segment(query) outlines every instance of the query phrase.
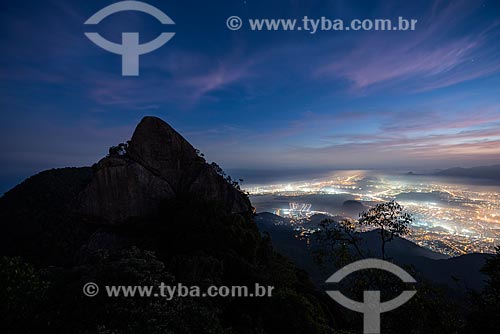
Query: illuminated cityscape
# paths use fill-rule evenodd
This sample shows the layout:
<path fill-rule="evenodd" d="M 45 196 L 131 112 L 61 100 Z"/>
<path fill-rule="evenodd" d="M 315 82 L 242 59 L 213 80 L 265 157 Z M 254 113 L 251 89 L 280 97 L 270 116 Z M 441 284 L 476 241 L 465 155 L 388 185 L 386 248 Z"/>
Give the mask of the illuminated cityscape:
<path fill-rule="evenodd" d="M 300 225 L 314 215 L 319 213 L 332 216 L 356 218 L 360 211 L 364 211 L 377 203 L 394 200 L 403 205 L 414 218 L 410 234 L 405 237 L 421 246 L 426 247 L 434 251 L 453 256 L 476 252 L 493 253 L 495 246 L 500 245 L 500 192 L 498 186 L 481 184 L 475 184 L 471 181 L 458 180 L 432 176 L 422 176 L 410 174 L 384 174 L 367 171 L 340 171 L 323 178 L 281 184 L 259 185 L 248 186 L 246 190 L 250 192 L 252 201 L 258 212 L 268 211 L 287 218 L 302 235 L 310 233 L 314 231 L 301 230 Z M 357 203 L 364 210 L 346 209 L 345 200 Z"/>

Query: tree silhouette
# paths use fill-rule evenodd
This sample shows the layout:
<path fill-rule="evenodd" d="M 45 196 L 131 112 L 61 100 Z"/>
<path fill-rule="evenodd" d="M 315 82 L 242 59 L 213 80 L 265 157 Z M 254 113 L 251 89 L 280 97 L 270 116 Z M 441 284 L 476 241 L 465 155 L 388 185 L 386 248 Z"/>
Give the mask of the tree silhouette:
<path fill-rule="evenodd" d="M 125 142 L 127 143 L 121 143 L 116 146 L 111 146 L 109 149 L 108 157 L 109 156 L 123 156 L 127 154 L 127 152 L 130 141 Z"/>
<path fill-rule="evenodd" d="M 408 234 L 409 230 L 409 225 L 412 223 L 413 219 L 410 214 L 404 212 L 404 207 L 395 201 L 391 201 L 389 202 L 381 203 L 361 214 L 357 224 L 364 226 L 370 226 L 380 229 L 382 259 L 386 259 L 385 247 L 387 242 L 389 242 L 393 240 L 395 236 L 400 236 Z"/>
<path fill-rule="evenodd" d="M 332 262 L 338 267 L 366 257 L 366 255 L 361 247 L 361 242 L 360 229 L 365 226 L 378 228 L 381 242 L 381 255 L 383 260 L 387 259 L 386 252 L 386 244 L 394 239 L 395 236 L 399 236 L 406 235 L 409 231 L 409 226 L 413 219 L 410 214 L 404 212 L 403 206 L 393 201 L 378 204 L 367 211 L 360 214 L 360 219 L 356 221 L 351 219 L 346 219 L 339 222 L 329 219 L 323 220 L 320 224 L 320 231 L 315 234 L 319 246 L 314 252 L 315 261 L 322 266 L 326 263 Z"/>
<path fill-rule="evenodd" d="M 343 266 L 360 259 L 365 258 L 365 255 L 360 247 L 361 238 L 357 229 L 356 223 L 349 220 L 344 220 L 337 222 L 331 219 L 324 219 L 319 225 L 320 231 L 315 234 L 319 247 L 313 251 L 313 255 L 316 262 L 326 270 L 325 264 L 330 262 L 334 263 L 336 267 L 343 267 Z"/>

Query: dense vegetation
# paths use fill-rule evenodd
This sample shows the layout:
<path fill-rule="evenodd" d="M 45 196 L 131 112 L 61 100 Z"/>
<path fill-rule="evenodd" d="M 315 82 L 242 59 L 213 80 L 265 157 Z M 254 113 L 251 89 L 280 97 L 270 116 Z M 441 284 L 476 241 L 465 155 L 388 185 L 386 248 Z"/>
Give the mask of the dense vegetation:
<path fill-rule="evenodd" d="M 35 176 L 0 198 L 0 215 L 3 226 L 0 267 L 1 331 L 5 333 L 28 333 L 39 332 L 66 333 L 290 333 L 361 333 L 362 316 L 339 306 L 322 291 L 318 291 L 310 282 L 306 273 L 296 268 L 285 258 L 274 251 L 269 237 L 260 235 L 251 214 L 232 214 L 217 202 L 204 201 L 194 196 L 186 196 L 164 203 L 158 216 L 132 220 L 128 224 L 117 226 L 87 225 L 81 222 L 75 208 L 75 198 L 91 177 L 92 170 L 84 168 L 47 171 Z M 499 322 L 500 288 L 500 248 L 498 254 L 487 262 L 484 271 L 490 279 L 483 293 L 471 293 L 465 302 L 458 302 L 430 283 L 419 279 L 418 294 L 401 308 L 382 316 L 382 333 L 494 333 Z M 256 282 L 276 287 L 271 298 L 144 298 L 107 297 L 102 293 L 92 299 L 83 295 L 82 286 L 90 281 L 103 285 L 157 285 L 161 282 L 174 285 L 180 282 L 186 285 L 247 285 L 251 290 Z M 344 286 L 346 292 L 361 301 L 359 292 L 373 285 L 386 290 L 383 298 L 387 299 L 407 288 L 392 277 L 375 275 L 373 281 L 354 280 L 355 285 Z M 397 226 L 388 227 L 387 234 L 380 235 L 390 243 L 391 234 Z M 363 222 L 378 216 L 374 210 Z"/>
<path fill-rule="evenodd" d="M 363 291 L 374 290 L 381 290 L 382 300 L 389 300 L 396 297 L 404 290 L 417 290 L 416 295 L 400 308 L 383 315 L 382 333 L 491 333 L 498 331 L 497 326 L 500 316 L 500 246 L 496 255 L 487 260 L 482 271 L 489 277 L 486 287 L 482 292 L 469 290 L 466 295 L 453 295 L 452 290 L 447 287 L 435 286 L 424 278 L 411 266 L 405 266 L 405 270 L 418 279 L 415 286 L 404 285 L 398 278 L 383 271 L 370 270 L 370 276 L 363 272 L 352 274 L 347 282 L 341 285 L 341 290 L 355 300 L 363 300 Z M 362 242 L 360 227 L 368 226 L 376 229 L 381 249 L 380 258 L 392 261 L 386 252 L 386 245 L 396 237 L 407 234 L 409 225 L 413 219 L 400 204 L 393 201 L 379 204 L 365 212 L 361 213 L 358 220 L 346 220 L 338 222 L 327 218 L 320 223 L 321 230 L 315 234 L 317 243 L 313 251 L 315 259 L 320 266 L 326 268 L 339 268 L 358 260 L 373 257 L 361 246 Z M 349 327 L 355 327 L 360 319 L 347 314 Z"/>
<path fill-rule="evenodd" d="M 2 299 L 2 333 L 54 332 L 53 333 L 273 333 L 284 331 L 288 333 L 326 333 L 340 321 L 333 316 L 336 305 L 310 283 L 307 276 L 274 251 L 269 239 L 261 236 L 252 220 L 252 214 L 243 215 L 229 213 L 219 203 L 202 201 L 194 196 L 187 196 L 164 204 L 160 216 L 138 219 L 117 227 L 84 226 L 78 223 L 78 216 L 69 208 L 60 204 L 58 187 L 46 187 L 52 182 L 53 172 L 39 175 L 0 199 L 0 212 L 12 225 L 9 231 L 25 246 L 18 248 L 14 242 L 4 245 L 0 271 L 0 295 Z M 102 295 L 92 298 L 83 295 L 82 286 L 89 281 L 103 285 L 140 285 L 177 284 L 206 286 L 215 285 L 247 285 L 251 290 L 256 282 L 275 287 L 272 298 L 177 298 L 170 300 L 163 298 L 110 298 Z M 23 228 L 38 227 L 37 235 L 29 233 L 25 236 L 16 227 L 20 219 Z M 28 210 L 23 204 L 28 193 L 34 195 L 33 204 Z M 76 187 L 79 177 L 73 179 L 68 175 L 68 182 Z M 54 243 L 47 249 L 40 240 L 49 240 Z M 42 217 L 41 221 L 35 218 L 30 222 L 28 217 Z M 64 174 L 71 174 L 75 170 L 64 170 Z M 57 228 L 57 240 L 52 235 Z M 73 239 L 75 232 L 80 237 Z"/>

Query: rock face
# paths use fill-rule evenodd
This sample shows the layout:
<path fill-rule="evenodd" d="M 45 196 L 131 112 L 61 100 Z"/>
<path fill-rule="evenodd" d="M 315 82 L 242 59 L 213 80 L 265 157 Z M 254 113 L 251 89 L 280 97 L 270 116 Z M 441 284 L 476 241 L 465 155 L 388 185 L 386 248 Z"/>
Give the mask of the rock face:
<path fill-rule="evenodd" d="M 145 117 L 138 125 L 129 144 L 126 154 L 111 156 L 102 159 L 96 166 L 92 181 L 80 195 L 79 202 L 80 211 L 90 220 L 102 224 L 117 225 L 125 222 L 135 217 L 143 217 L 155 214 L 163 201 L 170 200 L 182 195 L 193 194 L 205 199 L 219 201 L 230 211 L 236 213 L 248 212 L 252 209 L 248 198 L 232 186 L 209 165 L 184 138 L 165 122 L 155 117 Z"/>
<path fill-rule="evenodd" d="M 173 198 L 175 195 L 168 182 L 156 176 L 141 165 L 129 159 L 112 157 L 108 157 L 103 159 L 97 164 L 96 171 L 92 180 L 88 187 L 82 192 L 80 204 L 82 213 L 90 218 L 95 217 L 99 217 L 91 220 L 103 221 L 111 223 L 118 223 L 126 220 L 131 217 L 137 217 L 155 213 L 159 206 L 161 201 L 166 199 Z"/>

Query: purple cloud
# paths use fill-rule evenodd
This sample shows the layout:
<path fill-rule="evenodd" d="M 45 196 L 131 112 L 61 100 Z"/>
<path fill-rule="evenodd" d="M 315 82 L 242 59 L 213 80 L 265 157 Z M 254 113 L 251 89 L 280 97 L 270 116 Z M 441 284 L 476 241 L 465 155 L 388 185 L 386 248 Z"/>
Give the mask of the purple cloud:
<path fill-rule="evenodd" d="M 352 84 L 352 88 L 358 91 L 375 87 L 384 88 L 388 86 L 397 87 L 404 83 L 404 87 L 413 92 L 425 91 L 448 86 L 469 80 L 491 75 L 500 71 L 500 61 L 492 52 L 495 47 L 492 42 L 498 39 L 498 28 L 500 20 L 481 28 L 481 30 L 473 30 L 463 37 L 457 38 L 446 38 L 452 29 L 476 9 L 479 5 L 466 1 L 455 1 L 453 2 L 437 2 L 418 24 L 416 31 L 400 33 L 396 35 L 391 32 L 382 32 L 370 33 L 370 38 L 360 38 L 353 48 L 337 57 L 320 65 L 315 73 L 318 78 L 345 78 Z M 372 34 L 377 34 L 377 38 L 372 38 Z"/>

